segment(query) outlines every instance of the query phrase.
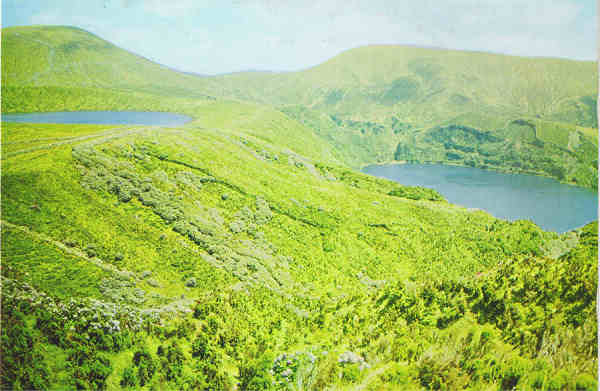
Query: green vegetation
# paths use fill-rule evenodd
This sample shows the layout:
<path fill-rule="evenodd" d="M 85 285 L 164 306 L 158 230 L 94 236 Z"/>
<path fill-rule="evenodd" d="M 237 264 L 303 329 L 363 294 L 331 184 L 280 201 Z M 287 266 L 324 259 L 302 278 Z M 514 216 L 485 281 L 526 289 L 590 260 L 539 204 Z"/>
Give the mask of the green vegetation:
<path fill-rule="evenodd" d="M 136 94 L 145 94 L 171 97 L 188 96 L 202 98 L 207 97 L 196 92 L 203 82 L 198 77 L 176 72 L 126 51 L 81 29 L 70 27 L 27 26 L 2 29 L 3 54 L 2 59 L 2 87 L 27 87 L 36 90 L 46 87 L 49 94 L 53 91 L 67 91 L 67 98 L 71 98 L 72 88 L 84 94 L 88 91 L 104 93 L 114 90 Z M 149 78 L 153 83 L 148 83 Z"/>
<path fill-rule="evenodd" d="M 360 173 L 346 166 L 416 151 L 397 147 L 401 140 L 413 137 L 441 156 L 517 160 L 531 153 L 532 171 L 550 173 L 555 153 L 569 154 L 569 165 L 559 167 L 585 185 L 591 174 L 580 173 L 596 144 L 590 123 L 561 124 L 549 118 L 533 119 L 520 115 L 504 123 L 497 118 L 421 124 L 398 115 L 383 120 L 344 116 L 298 105 L 277 109 L 262 104 L 207 98 L 215 82 L 226 88 L 242 75 L 205 80 L 172 72 L 123 51 L 77 29 L 34 27 L 3 30 L 3 110 L 150 109 L 186 113 L 195 120 L 179 128 L 2 123 L 2 362 L 2 389 L 104 389 L 319 390 L 492 389 L 591 390 L 597 388 L 596 297 L 597 222 L 562 235 L 543 231 L 528 221 L 509 222 L 447 203 L 435 190 L 404 186 Z M 413 76 L 390 75 L 389 86 L 371 95 L 386 109 L 416 99 L 424 99 L 444 72 L 434 61 L 408 61 Z M 327 105 L 345 107 L 353 95 L 351 87 L 327 91 Z M 334 83 L 346 77 L 331 70 L 340 58 L 321 66 Z M 453 104 L 472 104 L 473 96 L 465 92 L 452 98 Z M 506 135 L 484 126 L 506 123 Z M 56 70 L 71 63 L 71 80 Z M 255 74 L 267 88 L 273 75 Z M 520 152 L 511 156 L 508 143 L 521 144 Z M 252 99 L 252 79 L 241 93 Z M 38 58 L 51 58 L 55 68 L 30 56 L 37 53 Z M 319 68 L 306 71 L 306 84 Z M 21 95 L 20 88 L 45 94 Z M 111 74 L 102 70 L 105 63 L 113 63 Z M 85 83 L 88 76 L 106 87 Z"/>
<path fill-rule="evenodd" d="M 459 164 L 503 171 L 532 173 L 591 188 L 597 188 L 596 149 L 598 144 L 596 107 L 597 71 L 594 62 L 516 57 L 490 54 L 396 46 L 369 46 L 347 51 L 322 64 L 304 71 L 278 74 L 253 72 L 203 78 L 176 72 L 132 54 L 77 28 L 37 26 L 3 29 L 2 88 L 2 112 L 82 110 L 141 110 L 193 112 L 197 102 L 222 98 L 267 103 L 309 127 L 320 140 L 313 145 L 327 146 L 333 156 L 341 162 L 355 168 L 394 160 Z M 449 137 L 432 137 L 440 128 L 457 129 L 469 128 L 480 133 L 493 135 L 495 142 L 483 139 L 474 150 L 465 150 L 463 144 L 450 142 Z M 293 148 L 308 142 L 299 137 L 293 143 Z M 264 128 L 254 134 L 264 136 Z M 278 131 L 278 135 L 298 134 Z"/>
<path fill-rule="evenodd" d="M 313 129 L 326 141 L 333 145 L 344 163 L 355 167 L 398 160 L 402 161 L 451 163 L 512 172 L 523 172 L 552 177 L 562 181 L 592 188 L 597 188 L 596 148 L 598 144 L 596 106 L 597 84 L 596 63 L 554 59 L 537 59 L 478 53 L 396 46 L 370 46 L 347 51 L 324 63 L 304 71 L 280 74 L 241 73 L 219 77 L 222 96 L 232 96 L 275 105 L 287 114 Z M 453 131 L 467 129 L 483 134 L 489 134 L 495 138 L 478 140 L 478 147 L 471 150 L 470 139 L 463 137 L 464 144 L 454 142 Z M 585 133 L 576 127 L 595 128 Z M 450 131 L 440 136 L 439 127 Z"/>

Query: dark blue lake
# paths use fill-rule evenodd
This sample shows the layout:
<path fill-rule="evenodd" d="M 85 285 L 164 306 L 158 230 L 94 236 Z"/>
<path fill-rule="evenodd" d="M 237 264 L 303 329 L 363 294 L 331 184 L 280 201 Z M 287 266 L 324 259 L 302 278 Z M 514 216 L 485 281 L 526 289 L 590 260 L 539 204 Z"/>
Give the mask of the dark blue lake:
<path fill-rule="evenodd" d="M 531 175 L 502 173 L 474 168 L 451 166 L 436 164 L 394 164 L 381 166 L 373 165 L 362 169 L 365 173 L 395 181 L 404 185 L 419 186 L 433 188 L 443 195 L 449 202 L 466 207 L 483 209 L 496 217 L 513 221 L 519 219 L 531 220 L 543 229 L 562 233 L 582 226 L 597 219 L 598 207 L 598 193 L 593 190 L 564 184 L 552 179 Z"/>
<path fill-rule="evenodd" d="M 2 122 L 48 123 L 77 124 L 103 124 L 126 125 L 178 126 L 189 122 L 192 118 L 184 115 L 164 112 L 147 112 L 125 111 L 76 111 L 72 112 L 56 112 L 34 113 L 10 114 L 2 114 Z"/>

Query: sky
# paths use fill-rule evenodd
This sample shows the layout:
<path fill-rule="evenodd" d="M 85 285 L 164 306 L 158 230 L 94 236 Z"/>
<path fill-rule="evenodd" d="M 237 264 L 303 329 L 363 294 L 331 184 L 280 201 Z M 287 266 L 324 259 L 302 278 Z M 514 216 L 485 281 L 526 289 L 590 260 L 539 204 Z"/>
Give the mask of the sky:
<path fill-rule="evenodd" d="M 316 65 L 347 49 L 370 44 L 399 44 L 492 52 L 524 56 L 558 57 L 595 61 L 597 52 L 597 0 L 325 0 L 0 0 L 2 4 L 2 27 L 37 24 L 77 26 L 93 33 L 123 48 L 175 69 L 203 74 L 216 74 L 249 70 L 293 71 Z"/>

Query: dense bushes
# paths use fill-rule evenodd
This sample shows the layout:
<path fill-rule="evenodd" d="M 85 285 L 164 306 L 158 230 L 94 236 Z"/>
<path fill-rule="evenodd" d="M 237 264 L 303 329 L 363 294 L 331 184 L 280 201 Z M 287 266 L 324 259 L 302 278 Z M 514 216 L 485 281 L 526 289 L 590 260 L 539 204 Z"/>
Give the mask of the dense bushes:
<path fill-rule="evenodd" d="M 436 334 L 449 335 L 446 349 L 436 344 L 437 355 L 431 351 L 414 356 L 407 353 L 410 345 L 400 341 L 400 349 L 395 353 L 398 358 L 411 361 L 411 357 L 421 357 L 416 363 L 418 378 L 422 386 L 433 389 L 459 388 L 466 375 L 473 381 L 496 382 L 504 389 L 523 388 L 527 384 L 538 389 L 574 389 L 572 382 L 565 374 L 575 370 L 595 370 L 593 363 L 597 354 L 595 339 L 596 322 L 593 302 L 597 284 L 594 257 L 596 250 L 596 223 L 585 227 L 580 234 L 580 243 L 560 259 L 554 260 L 525 257 L 503 263 L 493 272 L 470 281 L 459 282 L 433 281 L 416 285 L 406 282 L 384 289 L 377 301 L 380 311 L 378 316 L 390 330 L 409 326 L 428 331 L 434 324 L 439 330 Z M 553 365 L 540 361 L 542 357 L 551 358 Z M 469 330 L 463 338 L 458 330 Z M 516 349 L 509 354 L 499 353 L 512 350 L 512 345 Z M 573 333 L 565 330 L 578 330 Z"/>
<path fill-rule="evenodd" d="M 273 358 L 271 353 L 267 352 L 260 356 L 260 357 L 248 359 L 241 363 L 239 370 L 239 384 L 241 390 L 254 391 L 270 390 L 274 389 L 274 381 L 271 373 Z"/>
<path fill-rule="evenodd" d="M 58 302 L 50 297 L 40 293 L 28 285 L 16 282 L 3 276 L 2 316 L 3 386 L 8 384 L 15 389 L 22 387 L 26 389 L 47 389 L 51 375 L 49 371 L 45 346 L 52 346 L 65 352 L 66 368 L 72 381 L 71 387 L 82 389 L 105 389 L 108 377 L 112 374 L 111 353 L 126 350 L 139 343 L 139 332 L 144 322 L 139 311 L 127 307 L 121 308 L 94 300 L 81 302 L 73 300 L 65 303 Z M 35 324 L 35 332 L 31 327 Z"/>
<path fill-rule="evenodd" d="M 192 167 L 185 148 L 154 145 L 137 136 L 129 143 L 107 143 L 74 157 L 86 184 L 99 186 L 95 192 L 84 188 L 81 193 L 96 205 L 106 206 L 107 221 L 87 221 L 65 233 L 79 248 L 95 243 L 95 255 L 105 260 L 120 258 L 119 268 L 130 268 L 136 273 L 110 273 L 92 281 L 104 299 L 115 303 L 57 304 L 49 314 L 28 310 L 45 301 L 19 291 L 21 310 L 42 358 L 51 367 L 45 388 L 75 388 L 75 378 L 81 388 L 226 389 L 239 382 L 237 389 L 286 389 L 301 382 L 306 389 L 373 389 L 462 388 L 573 389 L 593 386 L 595 369 L 594 274 L 594 227 L 584 230 L 563 246 L 545 246 L 550 241 L 562 242 L 562 236 L 544 232 L 531 223 L 497 221 L 488 215 L 428 201 L 436 197 L 412 187 L 395 194 L 398 185 L 327 165 L 318 167 L 321 173 L 330 172 L 337 178 L 330 182 L 318 177 L 303 177 L 305 170 L 295 170 L 285 179 L 294 185 L 288 189 L 272 175 L 276 185 L 239 174 L 230 181 L 201 182 L 207 173 Z M 32 218 L 48 235 L 58 235 L 60 224 L 45 224 L 51 210 L 64 207 L 45 198 L 40 212 L 30 212 L 28 193 L 21 192 L 18 203 Z M 169 306 L 194 309 L 194 319 L 166 314 Z M 223 176 L 226 170 L 207 151 L 203 164 Z M 13 251 L 16 266 L 38 253 Z M 65 203 L 64 213 L 70 223 L 76 208 Z M 217 284 L 210 281 L 217 272 L 231 276 Z M 157 316 L 152 324 L 137 316 L 140 312 Z M 185 138 L 209 132 L 190 129 Z M 106 179 L 111 176 L 115 186 L 110 193 Z M 15 296 L 3 281 L 3 294 Z M 240 230 L 230 230 L 233 221 L 239 221 Z M 152 240 L 153 246 L 140 246 L 143 240 Z M 71 171 L 74 184 L 79 178 L 76 170 Z M 46 264 L 39 267 L 28 271 L 39 274 Z M 132 283 L 144 284 L 145 294 Z M 133 297 L 112 293 L 129 291 Z M 119 196 L 131 193 L 129 202 Z M 30 382 L 34 373 L 22 377 Z M 86 256 L 81 262 L 95 263 Z M 156 132 L 157 140 L 167 132 Z"/>
<path fill-rule="evenodd" d="M 418 186 L 404 186 L 391 190 L 387 195 L 398 197 L 416 200 L 445 201 L 444 197 L 436 191 L 432 189 Z"/>
<path fill-rule="evenodd" d="M 49 369 L 40 350 L 40 344 L 43 340 L 31 327 L 26 321 L 25 315 L 18 310 L 7 307 L 7 303 L 3 298 L 2 307 L 2 316 L 1 345 L 2 349 L 1 370 L 1 388 L 15 390 L 47 389 L 49 384 Z"/>
<path fill-rule="evenodd" d="M 81 346 L 75 348 L 75 350 L 69 358 L 70 363 L 74 375 L 76 388 L 84 390 L 106 390 L 106 380 L 112 371 L 111 361 L 107 358 L 94 353 L 93 349 Z"/>
<path fill-rule="evenodd" d="M 575 245 L 559 258 L 549 259 L 530 254 L 506 260 L 487 272 L 463 279 L 406 280 L 369 293 L 352 293 L 335 301 L 323 297 L 304 301 L 311 313 L 304 319 L 289 309 L 289 299 L 300 305 L 297 299 L 282 297 L 266 289 L 252 289 L 250 296 L 243 291 L 230 291 L 199 297 L 194 310 L 194 317 L 174 320 L 154 329 L 153 334 L 161 342 L 156 351 L 150 349 L 143 335 L 127 333 L 113 328 L 87 329 L 87 314 L 109 313 L 110 306 L 95 304 L 95 311 L 81 310 L 82 321 L 74 323 L 75 333 L 69 331 L 69 324 L 57 322 L 53 316 L 42 311 L 34 312 L 39 334 L 29 327 L 15 305 L 3 306 L 3 324 L 19 324 L 16 328 L 3 327 L 3 345 L 7 339 L 24 341 L 24 345 L 3 346 L 9 359 L 3 362 L 3 384 L 18 386 L 48 385 L 50 374 L 38 352 L 24 353 L 38 340 L 62 346 L 68 351 L 69 372 L 73 379 L 73 386 L 82 389 L 104 389 L 112 377 L 121 387 L 135 389 L 142 387 L 161 388 L 229 390 L 236 381 L 240 390 L 285 389 L 300 384 L 307 389 L 321 389 L 333 386 L 352 386 L 368 380 L 372 390 L 394 385 L 402 388 L 451 389 L 492 386 L 500 389 L 587 390 L 596 386 L 595 379 L 587 375 L 595 370 L 595 346 L 594 294 L 596 285 L 594 264 L 596 223 L 579 231 Z M 275 356 L 271 351 L 289 351 L 298 341 L 290 337 L 312 329 L 333 339 L 321 341 L 329 346 Z M 113 373 L 111 353 L 124 350 L 131 351 L 131 363 L 117 373 Z M 18 372 L 13 368 L 19 360 L 38 360 L 29 373 Z M 518 240 L 528 237 L 536 242 L 536 230 L 529 232 L 526 224 L 508 224 L 523 233 Z M 489 226 L 491 230 L 506 234 L 505 227 Z M 229 369 L 232 364 L 237 368 L 237 378 L 233 378 Z M 347 343 L 353 351 L 340 350 L 340 343 Z M 526 242 L 513 245 L 529 248 Z M 364 327 L 377 322 L 378 328 Z M 23 309 L 32 308 L 23 302 Z"/>
<path fill-rule="evenodd" d="M 157 168 L 152 175 L 143 177 L 137 173 L 132 161 L 125 159 L 130 154 L 128 148 L 98 150 L 91 146 L 80 146 L 73 149 L 73 157 L 80 164 L 81 180 L 83 187 L 115 194 L 120 202 L 128 202 L 135 197 L 143 205 L 148 207 L 176 232 L 189 239 L 209 254 L 213 264 L 222 266 L 239 278 L 277 288 L 290 280 L 285 263 L 274 257 L 274 247 L 264 240 L 264 236 L 259 230 L 273 219 L 273 213 L 268 202 L 259 196 L 254 199 L 254 205 L 247 205 L 238 210 L 227 225 L 218 209 L 205 206 L 196 201 L 193 206 L 184 200 L 183 194 L 203 190 L 205 184 L 223 184 L 211 176 L 197 174 L 187 169 L 193 166 L 180 162 L 186 169 L 168 173 Z M 167 154 L 151 143 L 131 144 L 131 148 L 143 160 L 144 164 L 153 164 L 151 157 L 165 156 L 162 160 L 169 158 Z M 125 293 L 122 299 L 112 298 L 116 301 L 124 301 L 140 304 L 146 300 L 142 294 L 138 297 Z M 251 236 L 251 240 L 231 241 L 230 232 L 237 234 L 245 233 Z M 194 277 L 189 277 L 185 283 L 187 287 L 195 288 Z M 90 256 L 97 256 L 96 247 L 90 249 Z"/>

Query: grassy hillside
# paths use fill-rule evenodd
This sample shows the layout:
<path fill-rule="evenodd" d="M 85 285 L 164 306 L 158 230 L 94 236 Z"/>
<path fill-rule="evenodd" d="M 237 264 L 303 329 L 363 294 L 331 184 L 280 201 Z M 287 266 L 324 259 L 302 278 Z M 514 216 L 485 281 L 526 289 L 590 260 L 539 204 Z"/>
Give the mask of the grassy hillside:
<path fill-rule="evenodd" d="M 418 107 L 430 102 L 427 118 L 434 120 L 447 119 L 449 114 L 471 111 L 482 107 L 501 108 L 503 112 L 535 116 L 564 115 L 571 110 L 578 113 L 572 119 L 582 125 L 593 126 L 595 122 L 586 98 L 595 99 L 597 71 L 594 63 L 555 59 L 527 58 L 483 53 L 396 46 L 368 46 L 347 51 L 324 63 L 304 71 L 280 74 L 239 73 L 221 77 L 223 84 L 239 87 L 255 80 L 256 84 L 246 88 L 257 97 L 262 96 L 268 103 L 301 104 L 317 108 L 323 108 L 348 116 L 358 115 L 368 120 L 373 120 L 392 111 L 406 115 L 409 111 L 423 123 L 422 111 L 412 112 Z M 571 104 L 574 98 L 581 99 L 578 112 Z M 360 107 L 354 100 L 362 101 Z"/>
<path fill-rule="evenodd" d="M 48 26 L 2 28 L 2 112 L 62 111 L 104 109 L 129 109 L 166 111 L 177 102 L 181 105 L 183 97 L 208 100 L 214 99 L 202 92 L 206 83 L 202 78 L 184 73 L 179 73 L 122 49 L 83 30 L 72 27 Z"/>
<path fill-rule="evenodd" d="M 89 108 L 169 110 L 190 115 L 195 120 L 181 127 L 28 124 L 2 123 L 1 191 L 2 267 L 1 388 L 14 389 L 408 390 L 429 389 L 491 389 L 592 390 L 597 387 L 596 300 L 597 222 L 563 235 L 543 231 L 529 221 L 505 222 L 484 212 L 451 205 L 432 189 L 403 186 L 356 172 L 343 162 L 362 159 L 385 145 L 384 139 L 335 132 L 360 122 L 297 105 L 278 110 L 267 105 L 219 99 L 168 90 L 184 77 L 174 72 L 146 87 L 144 75 L 164 71 L 150 63 L 138 73 L 106 80 L 114 87 L 100 89 L 76 83 L 64 88 L 57 81 L 39 87 L 3 78 L 3 106 L 19 111 Z M 3 45 L 15 32 L 36 34 L 56 47 L 78 29 L 37 28 L 3 29 Z M 575 152 L 591 133 L 588 126 L 578 125 L 583 137 L 565 139 Z M 560 129 L 539 133 L 545 144 L 562 138 Z M 297 113 L 315 122 L 306 126 L 292 118 Z M 37 72 L 32 57 L 16 60 L 32 66 L 30 73 Z M 364 128 L 376 132 L 380 123 L 373 121 Z M 434 129 L 443 136 L 449 124 Z"/>
<path fill-rule="evenodd" d="M 2 88 L 2 112 L 108 109 L 168 110 L 173 107 L 185 107 L 187 99 L 212 100 L 216 97 L 251 101 L 274 106 L 309 127 L 334 149 L 343 162 L 356 168 L 369 164 L 391 161 L 438 162 L 549 176 L 565 182 L 597 188 L 597 71 L 595 63 L 556 59 L 528 58 L 482 53 L 397 46 L 370 46 L 347 51 L 318 66 L 299 72 L 280 73 L 260 72 L 238 73 L 215 77 L 200 77 L 174 71 L 118 48 L 108 42 L 77 28 L 37 26 L 3 29 Z"/>
<path fill-rule="evenodd" d="M 158 94 L 162 96 L 184 96 L 203 97 L 198 91 L 203 82 L 201 78 L 184 73 L 179 73 L 122 49 L 83 30 L 72 27 L 27 26 L 2 29 L 3 54 L 2 59 L 2 87 L 28 87 L 33 88 L 48 87 L 110 89 L 140 93 Z"/>
<path fill-rule="evenodd" d="M 560 237 L 525 222 L 505 223 L 486 214 L 452 206 L 431 191 L 417 191 L 306 157 L 277 144 L 237 130 L 254 124 L 229 120 L 233 117 L 245 118 L 251 106 L 214 103 L 212 108 L 203 106 L 197 111 L 215 114 L 208 122 L 179 129 L 107 129 L 95 126 L 3 124 L 3 139 L 12 147 L 2 163 L 3 305 L 3 330 L 25 335 L 4 334 L 6 344 L 19 337 L 37 346 L 30 354 L 40 358 L 30 375 L 12 371 L 21 360 L 34 360 L 7 346 L 3 384 L 28 386 L 34 380 L 47 387 L 117 387 L 131 383 L 136 387 L 180 387 L 241 382 L 246 389 L 285 388 L 286 381 L 302 381 L 310 389 L 367 387 L 371 389 L 468 384 L 536 384 L 593 385 L 595 322 L 593 311 L 595 240 L 596 225 Z M 101 320 L 73 317 L 73 311 L 93 311 L 98 305 L 108 305 Z M 34 131 L 41 133 L 35 148 L 15 145 Z M 506 296 L 496 286 L 511 287 L 513 293 L 497 307 L 497 298 Z M 556 286 L 530 285 L 545 277 Z M 110 319 L 119 319 L 119 329 L 110 329 Z M 276 361 L 277 355 L 286 353 L 288 360 Z M 119 311 L 141 319 L 134 322 Z"/>
<path fill-rule="evenodd" d="M 225 96 L 235 96 L 279 106 L 283 111 L 313 128 L 337 145 L 346 162 L 355 166 L 393 160 L 422 162 L 431 161 L 467 165 L 513 172 L 529 172 L 588 187 L 597 187 L 597 131 L 585 132 L 578 127 L 597 129 L 596 101 L 597 91 L 597 70 L 596 63 L 556 59 L 528 58 L 482 53 L 397 46 L 370 46 L 347 51 L 322 64 L 304 71 L 279 74 L 241 73 L 218 78 Z M 462 133 L 465 126 L 477 133 L 491 133 L 496 139 L 480 140 L 474 141 Z M 439 133 L 439 127 L 448 127 L 449 132 Z M 582 144 L 569 143 L 569 139 L 582 140 Z"/>

